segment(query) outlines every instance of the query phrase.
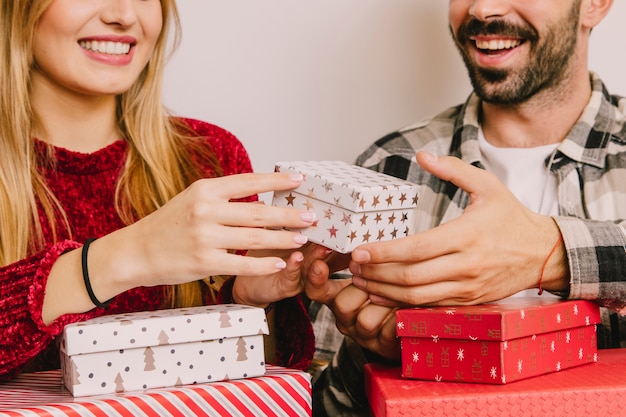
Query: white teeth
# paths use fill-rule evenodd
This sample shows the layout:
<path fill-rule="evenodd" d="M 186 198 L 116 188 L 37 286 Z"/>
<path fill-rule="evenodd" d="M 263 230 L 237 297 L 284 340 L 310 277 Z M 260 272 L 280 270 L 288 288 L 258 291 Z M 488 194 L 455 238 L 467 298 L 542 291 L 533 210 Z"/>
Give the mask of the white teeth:
<path fill-rule="evenodd" d="M 495 51 L 499 50 L 510 49 L 519 46 L 522 42 L 519 40 L 512 40 L 509 39 L 505 40 L 491 40 L 485 41 L 475 40 L 477 48 L 484 50 L 490 50 Z"/>
<path fill-rule="evenodd" d="M 114 55 L 120 55 L 127 54 L 130 50 L 131 45 L 127 43 L 106 41 L 80 41 L 79 44 L 81 47 L 91 51 L 107 54 Z"/>

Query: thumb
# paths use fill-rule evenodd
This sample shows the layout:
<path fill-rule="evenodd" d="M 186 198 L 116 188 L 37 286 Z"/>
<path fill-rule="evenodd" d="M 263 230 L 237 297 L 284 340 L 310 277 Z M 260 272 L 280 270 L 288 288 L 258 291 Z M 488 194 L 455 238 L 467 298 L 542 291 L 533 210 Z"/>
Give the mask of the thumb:
<path fill-rule="evenodd" d="M 331 279 L 328 267 L 326 263 L 320 260 L 316 260 L 311 266 L 310 270 L 305 282 L 305 292 L 308 298 L 329 306 L 333 304 L 336 296 L 343 288 L 351 283 L 351 279 L 341 279 L 339 280 Z"/>
<path fill-rule="evenodd" d="M 416 159 L 419 165 L 425 170 L 441 179 L 452 183 L 468 193 L 473 200 L 482 195 L 489 195 L 491 190 L 498 187 L 500 183 L 496 176 L 484 170 L 467 163 L 456 157 L 448 156 L 439 156 L 423 151 L 419 151 L 416 155 Z"/>

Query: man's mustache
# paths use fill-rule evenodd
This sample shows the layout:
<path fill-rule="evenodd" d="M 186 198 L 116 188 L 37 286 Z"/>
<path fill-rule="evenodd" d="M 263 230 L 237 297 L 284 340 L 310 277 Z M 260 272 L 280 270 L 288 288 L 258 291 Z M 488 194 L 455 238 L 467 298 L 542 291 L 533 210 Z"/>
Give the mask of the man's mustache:
<path fill-rule="evenodd" d="M 476 19 L 472 19 L 460 27 L 457 34 L 457 39 L 459 43 L 463 43 L 469 41 L 471 37 L 478 36 L 496 35 L 501 37 L 505 37 L 521 39 L 533 41 L 539 38 L 537 31 L 532 26 L 524 26 L 514 25 L 502 20 L 494 20 L 487 22 L 481 21 Z"/>

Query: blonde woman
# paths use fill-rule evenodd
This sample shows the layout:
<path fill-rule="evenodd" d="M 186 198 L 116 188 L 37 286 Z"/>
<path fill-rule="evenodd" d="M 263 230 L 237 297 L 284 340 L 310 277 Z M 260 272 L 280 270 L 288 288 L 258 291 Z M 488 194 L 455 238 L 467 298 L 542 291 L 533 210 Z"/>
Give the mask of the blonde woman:
<path fill-rule="evenodd" d="M 268 352 L 277 364 L 305 369 L 311 358 L 314 344 L 310 324 L 297 294 L 301 291 L 299 272 L 305 259 L 299 248 L 307 241 L 301 234 L 279 230 L 281 226 L 307 227 L 316 219 L 306 212 L 252 204 L 257 193 L 294 188 L 302 178 L 280 174 L 252 174 L 249 158 L 241 143 L 227 131 L 205 122 L 173 117 L 164 109 L 160 96 L 169 27 L 180 33 L 175 0 L 11 0 L 0 7 L 0 60 L 0 315 L 0 378 L 7 379 L 21 371 L 57 368 L 58 356 L 54 341 L 66 324 L 105 314 L 222 302 L 236 302 L 265 307 L 273 305 L 275 351 Z M 244 256 L 236 250 L 277 249 L 286 256 Z"/>

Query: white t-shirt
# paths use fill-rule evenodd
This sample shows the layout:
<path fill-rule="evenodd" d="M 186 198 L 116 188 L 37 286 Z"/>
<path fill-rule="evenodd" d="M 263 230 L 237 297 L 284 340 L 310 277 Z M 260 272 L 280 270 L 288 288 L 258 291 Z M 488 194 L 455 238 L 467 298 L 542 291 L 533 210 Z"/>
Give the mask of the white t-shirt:
<path fill-rule="evenodd" d="M 545 161 L 555 150 L 558 144 L 553 144 L 530 148 L 511 148 L 495 147 L 487 141 L 481 128 L 478 133 L 479 146 L 483 164 L 486 170 L 495 174 L 511 191 L 522 204 L 530 210 L 537 213 L 550 216 L 558 214 L 557 187 L 557 180 L 555 176 L 546 166 Z M 513 296 L 537 296 L 537 289 L 521 291 Z M 550 296 L 548 292 L 544 292 L 544 296 Z"/>

